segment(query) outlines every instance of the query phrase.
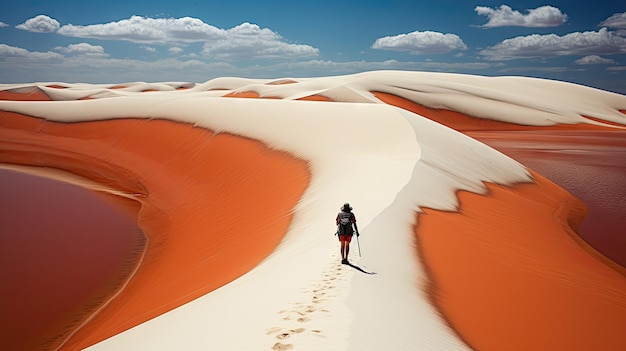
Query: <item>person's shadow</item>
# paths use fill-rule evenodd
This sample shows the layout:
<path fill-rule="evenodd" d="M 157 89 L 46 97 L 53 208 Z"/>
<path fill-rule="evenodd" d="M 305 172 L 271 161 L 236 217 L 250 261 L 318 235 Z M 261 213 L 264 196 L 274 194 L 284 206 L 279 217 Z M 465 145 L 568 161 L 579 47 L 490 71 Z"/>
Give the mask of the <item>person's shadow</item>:
<path fill-rule="evenodd" d="M 358 266 L 357 266 L 350 262 L 349 262 L 345 265 L 347 265 L 361 272 L 369 275 L 373 275 L 377 273 L 374 272 L 369 272 Z"/>

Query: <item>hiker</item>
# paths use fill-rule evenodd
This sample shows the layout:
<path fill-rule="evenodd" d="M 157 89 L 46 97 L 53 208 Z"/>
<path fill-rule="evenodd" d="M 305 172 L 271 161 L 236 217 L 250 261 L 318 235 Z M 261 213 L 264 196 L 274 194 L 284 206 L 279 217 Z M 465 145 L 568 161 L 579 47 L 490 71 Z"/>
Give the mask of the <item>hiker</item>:
<path fill-rule="evenodd" d="M 352 236 L 356 231 L 356 235 L 360 236 L 356 222 L 356 218 L 349 203 L 345 203 L 342 207 L 336 218 L 336 223 L 338 227 L 338 234 L 339 240 L 341 244 L 341 248 L 342 264 L 349 264 L 348 260 L 349 248 Z"/>

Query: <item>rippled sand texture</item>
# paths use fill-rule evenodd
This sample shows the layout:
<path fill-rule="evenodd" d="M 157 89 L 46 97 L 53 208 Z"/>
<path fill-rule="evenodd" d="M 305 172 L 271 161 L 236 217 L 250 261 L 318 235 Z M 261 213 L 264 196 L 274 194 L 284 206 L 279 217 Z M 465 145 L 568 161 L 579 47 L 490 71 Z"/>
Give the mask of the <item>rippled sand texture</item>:
<path fill-rule="evenodd" d="M 429 349 L 462 350 L 594 349 L 621 350 L 626 346 L 626 246 L 620 229 L 626 224 L 624 186 L 626 97 L 567 83 L 519 77 L 486 77 L 416 72 L 381 71 L 345 76 L 300 79 L 258 80 L 223 77 L 203 83 L 129 83 L 113 85 L 42 83 L 0 86 L 0 139 L 0 163 L 9 168 L 59 179 L 85 187 L 134 218 L 146 237 L 133 246 L 136 257 L 117 270 L 113 291 L 91 294 L 101 304 L 81 304 L 71 311 L 75 319 L 50 322 L 47 334 L 39 327 L 28 330 L 43 348 L 114 350 L 137 347 L 154 350 L 179 348 L 332 350 Z M 352 249 L 352 267 L 338 264 L 333 220 L 339 206 L 349 200 L 359 219 L 361 258 Z M 15 285 L 29 277 L 17 274 Z"/>

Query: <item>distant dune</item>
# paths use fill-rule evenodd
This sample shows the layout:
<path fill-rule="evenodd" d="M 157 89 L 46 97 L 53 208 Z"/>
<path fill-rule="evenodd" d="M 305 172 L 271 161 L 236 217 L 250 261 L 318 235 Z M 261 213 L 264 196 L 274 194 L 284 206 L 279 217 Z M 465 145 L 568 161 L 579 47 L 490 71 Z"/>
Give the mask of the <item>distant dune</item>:
<path fill-rule="evenodd" d="M 4 217 L 0 276 L 9 288 L 0 297 L 10 308 L 2 317 L 2 349 L 78 350 L 169 349 L 273 350 L 623 350 L 626 346 L 626 240 L 622 231 L 626 224 L 626 96 L 563 82 L 521 77 L 493 77 L 423 72 L 377 71 L 345 76 L 269 79 L 219 78 L 200 84 L 185 82 L 98 84 L 51 82 L 0 85 L 0 176 Z M 341 265 L 334 218 L 344 201 L 353 205 L 361 235 L 352 245 L 349 265 Z M 77 265 L 81 268 L 83 277 L 68 267 Z M 67 297 L 61 310 L 56 296 Z M 25 226 L 27 222 L 55 224 Z"/>

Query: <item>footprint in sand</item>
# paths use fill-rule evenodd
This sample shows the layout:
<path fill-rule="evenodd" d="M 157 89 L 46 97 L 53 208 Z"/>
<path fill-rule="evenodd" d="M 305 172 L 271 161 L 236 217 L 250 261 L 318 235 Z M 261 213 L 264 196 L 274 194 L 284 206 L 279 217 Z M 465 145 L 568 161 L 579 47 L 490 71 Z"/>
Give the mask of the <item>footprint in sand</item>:
<path fill-rule="evenodd" d="M 291 350 L 293 349 L 293 345 L 289 344 L 283 344 L 279 342 L 278 342 L 273 345 L 272 350 L 280 351 L 285 350 Z"/>
<path fill-rule="evenodd" d="M 276 327 L 269 329 L 266 334 L 269 335 L 276 333 L 282 330 L 283 329 L 279 327 Z"/>
<path fill-rule="evenodd" d="M 328 294 L 327 290 L 336 288 L 333 281 L 343 278 L 344 272 L 343 266 L 338 264 L 331 267 L 323 273 L 322 283 L 313 286 L 304 291 L 312 294 L 310 303 L 304 309 L 303 302 L 292 303 L 293 310 L 282 310 L 278 313 L 285 316 L 281 319 L 288 321 L 295 317 L 297 322 L 302 323 L 309 322 L 316 312 L 331 313 L 328 309 L 322 307 L 321 303 L 333 297 L 333 294 Z M 307 329 L 303 328 L 285 329 L 278 327 L 274 327 L 267 331 L 268 335 L 276 334 L 276 338 L 283 341 L 303 332 Z M 291 344 L 277 342 L 273 345 L 272 350 L 291 350 L 295 347 Z M 323 337 L 321 329 L 314 329 L 310 332 Z"/>
<path fill-rule="evenodd" d="M 303 328 L 299 328 L 297 329 L 292 329 L 288 331 L 281 333 L 275 337 L 282 340 L 289 338 L 291 335 L 295 334 L 298 334 L 303 332 L 306 330 Z"/>

